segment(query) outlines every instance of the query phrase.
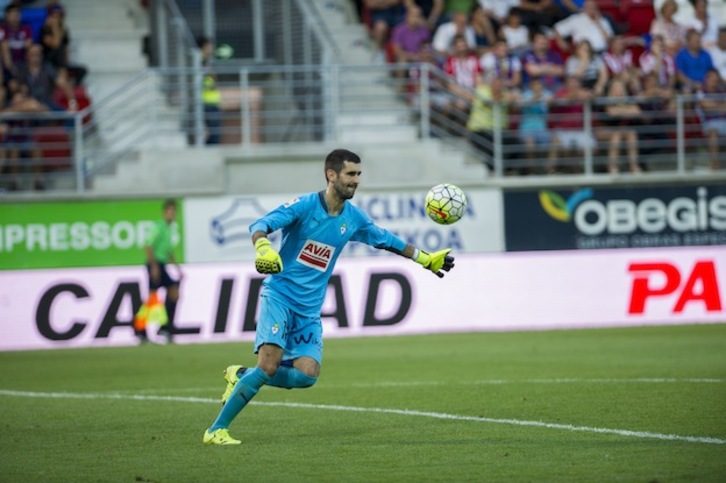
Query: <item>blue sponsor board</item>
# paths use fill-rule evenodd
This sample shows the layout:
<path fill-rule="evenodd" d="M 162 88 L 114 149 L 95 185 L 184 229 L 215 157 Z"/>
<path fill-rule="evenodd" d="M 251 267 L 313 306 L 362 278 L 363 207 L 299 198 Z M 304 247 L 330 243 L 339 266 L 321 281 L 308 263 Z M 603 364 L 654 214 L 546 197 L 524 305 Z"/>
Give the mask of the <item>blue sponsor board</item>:
<path fill-rule="evenodd" d="M 698 184 L 692 185 L 616 188 L 596 188 L 520 190 L 504 191 L 505 245 L 507 251 L 587 249 L 640 248 L 683 246 L 726 245 L 726 184 Z"/>

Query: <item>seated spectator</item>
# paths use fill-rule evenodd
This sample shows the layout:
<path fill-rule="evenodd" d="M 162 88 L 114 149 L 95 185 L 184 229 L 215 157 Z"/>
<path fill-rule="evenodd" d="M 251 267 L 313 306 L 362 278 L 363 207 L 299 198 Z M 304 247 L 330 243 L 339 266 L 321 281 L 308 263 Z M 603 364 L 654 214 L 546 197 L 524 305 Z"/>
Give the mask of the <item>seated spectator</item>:
<path fill-rule="evenodd" d="M 21 23 L 21 11 L 19 6 L 13 2 L 5 8 L 5 21 L 0 27 L 0 48 L 2 55 L 2 60 L 4 68 L 9 75 L 14 76 L 18 74 L 18 66 L 25 61 L 27 50 L 33 42 L 31 27 L 26 24 Z"/>
<path fill-rule="evenodd" d="M 558 139 L 552 136 L 548 128 L 548 119 L 549 105 L 552 98 L 552 93 L 544 89 L 543 84 L 539 79 L 534 78 L 522 95 L 520 106 L 521 115 L 519 125 L 519 139 L 525 146 L 527 159 L 531 160 L 536 158 L 537 148 L 548 147 L 548 161 L 545 172 L 554 173 L 557 151 Z M 530 171 L 540 171 L 530 164 Z"/>
<path fill-rule="evenodd" d="M 521 16 L 521 21 L 528 29 L 533 30 L 540 29 L 544 27 L 550 28 L 559 21 L 565 18 L 566 15 L 549 0 L 520 0 L 518 5 L 514 10 Z"/>
<path fill-rule="evenodd" d="M 610 174 L 618 174 L 620 170 L 619 165 L 619 155 L 621 143 L 627 148 L 627 154 L 630 171 L 634 173 L 641 173 L 641 168 L 638 162 L 638 136 L 635 127 L 641 123 L 642 112 L 640 106 L 630 101 L 625 83 L 618 79 L 610 81 L 607 97 L 613 101 L 605 105 L 604 124 L 608 127 L 605 131 L 607 134 L 609 147 L 608 152 L 608 170 Z"/>
<path fill-rule="evenodd" d="M 481 6 L 477 6 L 472 13 L 471 24 L 475 34 L 476 49 L 478 54 L 482 55 L 488 51 L 493 46 L 496 41 L 496 37 L 495 30 L 493 26 L 493 22 L 486 14 L 484 10 Z"/>
<path fill-rule="evenodd" d="M 565 41 L 566 38 L 571 38 L 574 44 L 579 44 L 582 40 L 587 40 L 593 50 L 597 53 L 603 53 L 607 48 L 609 39 L 614 35 L 612 27 L 608 21 L 601 13 L 595 0 L 585 0 L 582 13 L 572 15 L 554 25 L 555 37 L 560 48 L 565 52 L 569 52 L 569 47 Z"/>
<path fill-rule="evenodd" d="M 61 111 L 65 110 L 54 101 L 54 93 L 56 88 L 60 89 L 65 93 L 66 97 L 69 101 L 69 111 L 76 111 L 77 104 L 73 90 L 67 80 L 67 76 L 64 70 L 57 70 L 48 62 L 43 59 L 43 51 L 40 44 L 33 44 L 28 50 L 25 63 L 21 65 L 18 75 L 18 80 L 28 88 L 28 92 L 30 96 L 45 106 L 48 110 Z"/>
<path fill-rule="evenodd" d="M 473 28 L 470 24 L 468 14 L 461 12 L 455 12 L 451 21 L 440 25 L 436 31 L 433 38 L 432 44 L 437 54 L 445 58 L 450 54 L 453 47 L 455 37 L 462 36 L 465 40 L 469 49 L 476 50 L 476 35 Z"/>
<path fill-rule="evenodd" d="M 702 89 L 706 73 L 710 70 L 714 68 L 712 60 L 709 54 L 701 47 L 701 34 L 695 30 L 689 30 L 686 37 L 685 47 L 679 51 L 675 59 L 678 85 L 680 90 L 685 93 L 694 93 Z"/>
<path fill-rule="evenodd" d="M 594 54 L 588 41 L 584 40 L 576 44 L 575 53 L 567 59 L 565 66 L 565 72 L 568 77 L 576 77 L 580 82 L 581 87 L 591 91 L 596 96 L 602 95 L 608 80 L 608 73 L 605 64 L 600 56 Z"/>
<path fill-rule="evenodd" d="M 429 30 L 429 31 L 433 32 L 439 24 L 441 18 L 444 11 L 444 0 L 404 0 L 404 6 L 407 11 L 410 6 L 417 6 L 422 10 L 422 14 Z"/>
<path fill-rule="evenodd" d="M 468 100 L 470 91 L 476 87 L 477 80 L 480 76 L 482 72 L 478 58 L 470 51 L 465 38 L 460 35 L 456 35 L 454 42 L 453 54 L 448 57 L 444 66 L 444 71 L 452 78 L 447 87 L 453 101 L 453 108 L 458 112 L 464 112 L 468 111 L 469 104 Z"/>
<path fill-rule="evenodd" d="M 41 43 L 43 47 L 43 52 L 44 58 L 48 61 L 58 70 L 64 69 L 68 72 L 69 78 L 76 85 L 82 85 L 83 80 L 87 72 L 85 67 L 78 65 L 73 65 L 69 63 L 69 53 L 70 35 L 68 30 L 64 24 L 64 13 L 63 8 L 59 5 L 55 5 L 48 8 L 47 13 L 46 20 L 41 32 Z"/>
<path fill-rule="evenodd" d="M 543 83 L 543 87 L 548 90 L 553 92 L 560 88 L 563 82 L 565 69 L 563 59 L 559 53 L 551 49 L 547 36 L 542 31 L 535 31 L 532 35 L 532 50 L 525 54 L 522 59 L 524 74 L 524 84 L 526 85 L 534 79 L 538 79 Z"/>
<path fill-rule="evenodd" d="M 571 158 L 581 159 L 581 154 L 576 154 L 574 150 L 584 151 L 586 149 L 595 147 L 595 140 L 591 134 L 586 131 L 584 123 L 584 105 L 593 98 L 591 91 L 583 88 L 579 78 L 575 76 L 567 76 L 563 87 L 556 92 L 554 98 L 555 102 L 550 109 L 550 128 L 553 136 L 559 140 L 558 152 L 566 150 Z M 575 167 L 574 171 L 580 171 L 580 167 Z M 550 167 L 554 169 L 555 165 Z"/>
<path fill-rule="evenodd" d="M 521 87 L 522 79 L 522 67 L 520 59 L 509 52 L 507 44 L 505 40 L 498 40 L 491 52 L 484 54 L 480 59 L 480 66 L 487 79 L 495 77 L 503 80 L 504 86 L 510 90 L 517 90 Z"/>
<path fill-rule="evenodd" d="M 610 79 L 618 79 L 624 82 L 628 87 L 631 92 L 636 93 L 641 89 L 639 77 L 636 68 L 634 64 L 632 51 L 626 48 L 625 41 L 621 35 L 614 35 L 610 40 L 610 46 L 607 52 L 602 57 L 608 71 L 608 75 Z"/>
<path fill-rule="evenodd" d="M 716 70 L 712 69 L 707 72 L 705 78 L 703 88 L 698 94 L 698 106 L 703 119 L 703 131 L 708 141 L 708 148 L 711 159 L 711 169 L 716 170 L 720 168 L 719 151 L 719 143 L 726 139 L 726 86 Z"/>
<path fill-rule="evenodd" d="M 642 75 L 646 76 L 651 74 L 655 75 L 660 88 L 674 89 L 676 84 L 676 73 L 675 60 L 667 53 L 664 38 L 659 35 L 652 38 L 649 50 L 644 51 L 639 58 L 639 65 Z"/>
<path fill-rule="evenodd" d="M 506 18 L 511 10 L 515 9 L 519 6 L 520 2 L 519 0 L 479 0 L 479 4 L 482 8 L 484 13 L 491 23 L 492 27 L 495 32 L 498 32 L 501 27 L 506 22 Z"/>
<path fill-rule="evenodd" d="M 507 160 L 506 147 L 516 143 L 516 138 L 509 130 L 509 123 L 508 110 L 509 104 L 518 100 L 518 94 L 508 91 L 501 79 L 494 78 L 486 82 L 483 77 L 479 75 L 475 91 L 467 94 L 472 104 L 470 115 L 466 125 L 470 142 L 477 149 L 485 154 L 485 163 L 492 169 L 495 152 L 494 137 L 494 130 L 502 130 L 502 158 Z"/>
<path fill-rule="evenodd" d="M 674 0 L 665 0 L 661 6 L 659 11 L 660 15 L 653 20 L 650 27 L 650 33 L 651 37 L 661 36 L 664 40 L 667 53 L 674 57 L 682 47 L 685 39 L 686 28 L 674 20 L 674 17 L 678 10 L 678 3 Z"/>
<path fill-rule="evenodd" d="M 377 50 L 375 60 L 382 63 L 386 61 L 386 44 L 389 38 L 390 31 L 395 25 L 399 24 L 403 16 L 401 0 L 364 0 L 364 4 L 370 14 L 370 21 L 371 35 L 376 46 Z"/>
<path fill-rule="evenodd" d="M 693 7 L 693 16 L 687 19 L 684 23 L 686 29 L 693 29 L 699 32 L 701 36 L 702 47 L 707 50 L 716 45 L 717 41 L 719 27 L 717 19 L 714 19 L 708 12 L 708 0 L 689 0 Z"/>
<path fill-rule="evenodd" d="M 32 130 L 37 122 L 27 118 L 10 118 L 3 129 L 6 133 L 4 144 L 6 151 L 8 171 L 10 175 L 7 190 L 12 191 L 22 189 L 22 179 L 27 171 L 31 172 L 30 183 L 33 189 L 38 190 L 46 189 L 39 177 L 44 167 L 41 162 L 42 156 L 40 149 L 32 140 Z M 47 107 L 28 95 L 25 88 L 13 79 L 9 84 L 8 95 L 10 100 L 7 106 L 0 113 L 38 113 L 47 112 Z"/>
<path fill-rule="evenodd" d="M 726 79 L 726 26 L 722 26 L 719 31 L 718 40 L 715 46 L 708 50 L 710 56 L 711 56 L 714 67 L 719 73 L 722 79 Z"/>
<path fill-rule="evenodd" d="M 413 5 L 407 8 L 405 20 L 397 25 L 393 30 L 391 36 L 391 42 L 393 49 L 395 61 L 399 63 L 409 63 L 418 61 L 421 46 L 430 40 L 431 35 L 426 25 L 420 7 Z"/>
<path fill-rule="evenodd" d="M 521 17 L 517 11 L 513 10 L 508 15 L 505 23 L 500 29 L 500 38 L 506 41 L 508 47 L 511 53 L 515 55 L 522 55 L 529 47 L 529 30 L 521 22 Z"/>
<path fill-rule="evenodd" d="M 658 152 L 663 147 L 670 146 L 670 133 L 676 124 L 674 96 L 675 92 L 672 87 L 660 85 L 658 76 L 655 72 L 651 72 L 642 78 L 642 90 L 638 96 L 638 103 L 641 107 L 644 126 L 639 137 L 642 141 L 640 151 Z"/>

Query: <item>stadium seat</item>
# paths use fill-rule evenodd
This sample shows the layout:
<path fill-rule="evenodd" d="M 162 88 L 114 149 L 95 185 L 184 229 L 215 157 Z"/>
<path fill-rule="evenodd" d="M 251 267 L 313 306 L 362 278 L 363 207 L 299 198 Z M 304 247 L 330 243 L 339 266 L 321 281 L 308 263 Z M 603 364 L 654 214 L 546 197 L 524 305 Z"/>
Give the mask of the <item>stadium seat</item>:
<path fill-rule="evenodd" d="M 22 23 L 28 24 L 31 29 L 34 43 L 40 43 L 41 32 L 46 18 L 46 7 L 36 7 L 32 8 L 28 7 L 22 7 L 21 14 Z"/>
<path fill-rule="evenodd" d="M 620 6 L 618 0 L 597 0 L 597 4 L 599 9 L 602 14 L 607 16 L 613 21 L 617 23 L 623 22 L 623 13 Z"/>
<path fill-rule="evenodd" d="M 651 24 L 655 16 L 655 10 L 652 0 L 621 0 L 620 4 L 620 8 L 623 15 L 623 19 L 627 26 L 627 34 L 641 36 L 649 33 Z"/>
<path fill-rule="evenodd" d="M 43 171 L 59 171 L 70 170 L 72 167 L 72 149 L 69 135 L 66 129 L 60 126 L 45 126 L 33 128 L 33 141 L 40 149 L 43 162 Z"/>

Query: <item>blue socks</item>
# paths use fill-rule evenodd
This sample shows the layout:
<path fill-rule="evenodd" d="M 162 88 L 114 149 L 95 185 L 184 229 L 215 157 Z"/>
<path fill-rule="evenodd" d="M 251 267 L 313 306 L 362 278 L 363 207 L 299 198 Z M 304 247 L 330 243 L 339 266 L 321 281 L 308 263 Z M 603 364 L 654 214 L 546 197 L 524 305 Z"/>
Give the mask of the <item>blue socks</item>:
<path fill-rule="evenodd" d="M 304 388 L 311 387 L 317 381 L 317 377 L 312 377 L 293 367 L 281 365 L 278 369 L 276 373 L 267 384 L 271 386 L 288 389 L 299 388 Z"/>
<path fill-rule="evenodd" d="M 296 368 L 285 365 L 281 365 L 273 377 L 268 376 L 264 371 L 257 367 L 247 369 L 236 384 L 232 393 L 210 429 L 212 431 L 222 428 L 228 428 L 232 421 L 252 399 L 263 385 L 268 385 L 276 387 L 289 389 L 310 387 L 315 384 L 318 378 L 309 376 Z"/>
<path fill-rule="evenodd" d="M 271 378 L 264 371 L 257 367 L 247 370 L 237 383 L 231 395 L 219 414 L 209 431 L 213 431 L 222 428 L 228 428 L 231 422 L 256 394 L 262 386 L 270 382 Z"/>

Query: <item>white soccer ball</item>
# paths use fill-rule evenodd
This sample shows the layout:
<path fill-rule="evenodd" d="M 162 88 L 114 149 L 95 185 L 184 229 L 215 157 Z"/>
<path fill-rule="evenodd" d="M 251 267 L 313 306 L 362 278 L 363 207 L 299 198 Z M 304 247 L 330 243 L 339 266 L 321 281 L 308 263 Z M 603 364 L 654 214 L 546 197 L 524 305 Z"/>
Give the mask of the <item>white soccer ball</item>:
<path fill-rule="evenodd" d="M 457 186 L 449 183 L 444 183 L 432 187 L 428 192 L 425 199 L 425 211 L 430 218 L 437 223 L 447 225 L 455 223 L 463 217 L 467 206 L 467 198 L 463 190 Z"/>

